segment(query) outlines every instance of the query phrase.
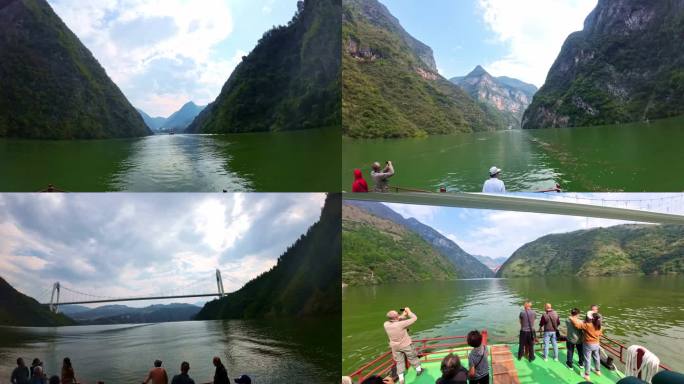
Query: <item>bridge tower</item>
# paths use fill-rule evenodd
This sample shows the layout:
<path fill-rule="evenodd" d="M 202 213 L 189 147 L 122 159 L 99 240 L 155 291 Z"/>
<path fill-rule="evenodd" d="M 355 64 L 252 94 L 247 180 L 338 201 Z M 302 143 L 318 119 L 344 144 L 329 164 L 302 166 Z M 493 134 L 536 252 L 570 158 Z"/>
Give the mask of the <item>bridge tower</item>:
<path fill-rule="evenodd" d="M 218 292 L 220 298 L 224 296 L 225 296 L 225 294 L 222 279 L 221 274 L 219 269 L 216 269 L 216 278 L 217 282 Z"/>
<path fill-rule="evenodd" d="M 60 289 L 60 283 L 56 281 L 53 285 L 53 287 L 50 301 L 49 308 L 53 313 L 57 313 L 59 303 Z"/>

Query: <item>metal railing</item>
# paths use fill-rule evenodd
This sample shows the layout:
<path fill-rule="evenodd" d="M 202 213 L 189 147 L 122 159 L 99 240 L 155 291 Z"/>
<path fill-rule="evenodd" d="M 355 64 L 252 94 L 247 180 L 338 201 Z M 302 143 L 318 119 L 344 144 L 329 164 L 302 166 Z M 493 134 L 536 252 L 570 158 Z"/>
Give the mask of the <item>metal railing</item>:
<path fill-rule="evenodd" d="M 606 336 L 601 336 L 600 344 L 603 349 L 608 353 L 618 358 L 620 362 L 624 364 L 625 362 L 624 360 L 625 352 L 628 348 L 623 344 L 618 341 L 613 339 Z M 673 370 L 668 366 L 663 363 L 659 364 L 660 369 L 669 371 Z M 643 352 L 637 355 L 637 366 L 641 366 L 641 357 L 643 356 Z"/>

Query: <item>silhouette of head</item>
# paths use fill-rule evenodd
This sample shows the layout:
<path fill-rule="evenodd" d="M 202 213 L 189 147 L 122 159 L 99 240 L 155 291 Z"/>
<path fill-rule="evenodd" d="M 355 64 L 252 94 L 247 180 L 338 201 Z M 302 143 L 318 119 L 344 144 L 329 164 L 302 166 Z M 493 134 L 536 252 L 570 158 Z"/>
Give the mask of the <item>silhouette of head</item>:
<path fill-rule="evenodd" d="M 25 364 L 23 358 L 17 358 L 17 360 L 16 361 L 18 366 L 21 367 L 25 366 Z"/>
<path fill-rule="evenodd" d="M 180 369 L 182 373 L 187 373 L 189 371 L 190 367 L 189 363 L 185 361 L 184 360 L 181 364 Z"/>
<path fill-rule="evenodd" d="M 161 367 L 162 365 L 162 361 L 157 359 L 157 360 L 154 361 L 154 366 L 157 367 Z"/>
<path fill-rule="evenodd" d="M 460 360 L 458 356 L 453 354 L 454 353 L 449 353 L 442 361 L 440 369 L 442 373 L 442 378 L 449 380 L 450 379 L 454 378 L 461 368 L 461 364 Z"/>
<path fill-rule="evenodd" d="M 481 346 L 483 338 L 481 333 L 477 330 L 473 330 L 468 333 L 466 338 L 467 342 L 468 345 L 474 348 L 477 348 Z"/>
<path fill-rule="evenodd" d="M 213 359 L 213 365 L 217 367 L 222 365 L 222 363 L 219 357 L 215 356 Z"/>
<path fill-rule="evenodd" d="M 66 368 L 71 368 L 72 366 L 70 359 L 71 358 L 65 357 L 63 360 L 63 367 Z"/>
<path fill-rule="evenodd" d="M 54 375 L 49 379 L 49 384 L 60 384 L 60 378 L 58 376 Z"/>

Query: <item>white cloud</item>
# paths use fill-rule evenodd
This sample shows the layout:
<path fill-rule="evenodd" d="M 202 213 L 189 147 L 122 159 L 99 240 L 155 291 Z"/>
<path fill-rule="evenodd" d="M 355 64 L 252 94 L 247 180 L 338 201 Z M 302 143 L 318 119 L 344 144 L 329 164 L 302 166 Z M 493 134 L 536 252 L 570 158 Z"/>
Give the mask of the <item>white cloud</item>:
<path fill-rule="evenodd" d="M 387 203 L 383 203 L 393 210 L 401 215 L 405 218 L 410 218 L 412 217 L 422 222 L 427 222 L 432 220 L 437 212 L 439 212 L 441 208 L 439 207 L 424 205 L 411 205 L 405 204 Z"/>
<path fill-rule="evenodd" d="M 495 35 L 497 41 L 505 43 L 509 46 L 509 54 L 484 66 L 494 75 L 504 75 L 514 77 L 541 86 L 563 43 L 569 34 L 582 29 L 584 20 L 596 4 L 597 0 L 573 0 L 559 1 L 537 0 L 479 0 L 483 20 Z"/>
<path fill-rule="evenodd" d="M 205 104 L 213 100 L 236 64 L 235 59 L 225 60 L 215 60 L 215 47 L 229 36 L 234 28 L 229 3 L 223 0 L 203 0 L 200 7 L 196 2 L 184 0 L 103 0 L 95 2 L 84 2 L 80 0 L 50 0 L 51 4 L 57 13 L 91 51 L 134 105 L 153 115 L 169 115 L 190 99 L 200 104 Z M 177 66 L 166 74 L 181 83 L 169 81 L 181 89 L 177 93 L 165 91 L 170 87 L 161 84 L 147 83 L 140 89 L 136 89 L 139 77 L 156 72 L 158 66 L 162 69 L 174 62 Z"/>

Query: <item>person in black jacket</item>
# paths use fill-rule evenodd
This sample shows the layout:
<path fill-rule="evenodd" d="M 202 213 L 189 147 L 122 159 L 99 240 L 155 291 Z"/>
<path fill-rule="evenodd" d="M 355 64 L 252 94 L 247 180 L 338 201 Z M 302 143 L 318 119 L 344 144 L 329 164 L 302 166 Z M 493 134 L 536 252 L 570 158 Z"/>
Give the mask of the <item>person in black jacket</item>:
<path fill-rule="evenodd" d="M 213 384 L 231 384 L 226 369 L 221 361 L 219 357 L 215 356 L 213 359 L 213 364 L 216 368 L 214 378 Z"/>
<path fill-rule="evenodd" d="M 17 367 L 13 370 L 10 381 L 11 384 L 25 384 L 29 383 L 29 379 L 30 375 L 29 368 L 25 364 L 23 358 L 17 358 Z"/>

